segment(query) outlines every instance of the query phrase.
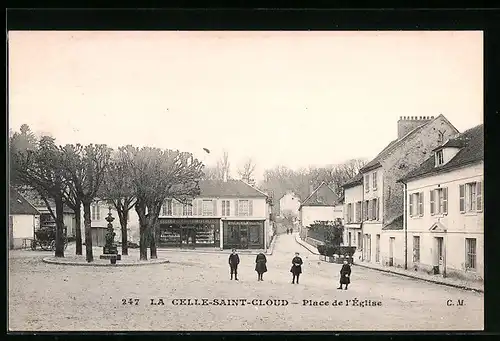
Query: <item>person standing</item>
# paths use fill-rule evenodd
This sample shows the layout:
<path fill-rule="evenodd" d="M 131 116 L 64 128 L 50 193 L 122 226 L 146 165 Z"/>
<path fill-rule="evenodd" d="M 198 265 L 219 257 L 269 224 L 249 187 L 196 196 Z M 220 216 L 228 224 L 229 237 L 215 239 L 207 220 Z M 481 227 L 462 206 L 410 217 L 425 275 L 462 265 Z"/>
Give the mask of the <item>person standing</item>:
<path fill-rule="evenodd" d="M 346 260 L 344 260 L 343 265 L 340 271 L 340 286 L 336 289 L 342 289 L 342 285 L 345 285 L 345 290 L 347 290 L 348 286 L 350 283 L 351 267 Z"/>
<path fill-rule="evenodd" d="M 233 273 L 236 281 L 238 281 L 237 270 L 240 260 L 238 254 L 236 253 L 236 249 L 232 249 L 232 252 L 230 256 L 229 257 L 229 262 L 231 274 L 231 281 L 233 278 Z"/>
<path fill-rule="evenodd" d="M 290 271 L 292 274 L 293 275 L 292 284 L 295 284 L 295 281 L 298 285 L 299 283 L 299 277 L 302 272 L 301 266 L 303 263 L 303 262 L 297 251 L 295 254 L 295 256 L 292 260 L 292 266 Z"/>
<path fill-rule="evenodd" d="M 263 281 L 263 273 L 267 272 L 267 265 L 266 267 L 267 260 L 265 254 L 261 253 L 259 253 L 256 258 L 256 263 L 255 270 L 258 274 L 258 281 Z"/>

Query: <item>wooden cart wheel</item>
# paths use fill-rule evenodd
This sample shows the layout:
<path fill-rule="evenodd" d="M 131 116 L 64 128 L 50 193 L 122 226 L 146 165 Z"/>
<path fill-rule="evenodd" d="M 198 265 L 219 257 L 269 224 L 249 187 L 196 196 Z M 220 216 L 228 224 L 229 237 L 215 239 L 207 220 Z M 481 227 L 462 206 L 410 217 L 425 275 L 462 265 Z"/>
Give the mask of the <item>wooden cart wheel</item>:
<path fill-rule="evenodd" d="M 36 240 L 31 240 L 31 248 L 34 252 L 36 249 Z"/>
<path fill-rule="evenodd" d="M 68 245 L 68 241 L 66 238 L 64 241 L 64 249 L 66 250 Z"/>
<path fill-rule="evenodd" d="M 50 243 L 50 247 L 52 251 L 55 251 L 56 249 L 56 244 L 55 240 L 52 240 Z"/>

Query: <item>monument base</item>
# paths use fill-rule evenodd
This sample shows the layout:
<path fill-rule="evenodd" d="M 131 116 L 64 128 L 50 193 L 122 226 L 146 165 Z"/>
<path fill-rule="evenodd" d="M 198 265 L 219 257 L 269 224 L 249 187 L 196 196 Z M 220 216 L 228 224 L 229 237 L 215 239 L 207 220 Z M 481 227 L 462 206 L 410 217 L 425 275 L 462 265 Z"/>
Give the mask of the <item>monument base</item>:
<path fill-rule="evenodd" d="M 121 255 L 119 254 L 102 254 L 101 256 L 100 254 L 100 259 L 109 259 L 111 264 L 116 264 L 117 259 L 118 260 L 121 260 Z"/>

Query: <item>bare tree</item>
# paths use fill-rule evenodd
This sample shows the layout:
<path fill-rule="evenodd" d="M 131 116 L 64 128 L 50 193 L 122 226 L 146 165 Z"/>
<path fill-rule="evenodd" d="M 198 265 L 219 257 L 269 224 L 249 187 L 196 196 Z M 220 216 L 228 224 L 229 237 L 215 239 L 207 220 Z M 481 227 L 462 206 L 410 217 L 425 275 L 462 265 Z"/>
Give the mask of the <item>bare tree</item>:
<path fill-rule="evenodd" d="M 253 176 L 255 171 L 256 165 L 251 158 L 248 158 L 245 162 L 243 166 L 243 167 L 238 170 L 238 173 L 243 181 L 250 183 L 254 181 Z"/>
<path fill-rule="evenodd" d="M 219 161 L 217 163 L 217 167 L 218 173 L 217 175 L 220 180 L 225 180 L 230 179 L 230 165 L 228 153 L 225 149 L 223 155 Z"/>

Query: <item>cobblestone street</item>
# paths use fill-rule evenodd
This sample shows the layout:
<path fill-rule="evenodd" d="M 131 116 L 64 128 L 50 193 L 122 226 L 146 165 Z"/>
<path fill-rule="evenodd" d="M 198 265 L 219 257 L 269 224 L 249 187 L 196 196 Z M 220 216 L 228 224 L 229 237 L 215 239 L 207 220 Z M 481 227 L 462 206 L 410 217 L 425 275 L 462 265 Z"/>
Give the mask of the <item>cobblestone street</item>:
<path fill-rule="evenodd" d="M 308 331 L 319 330 L 483 330 L 483 294 L 434 284 L 353 266 L 349 290 L 337 290 L 340 265 L 320 262 L 317 255 L 313 255 L 296 243 L 292 235 L 280 235 L 277 240 L 273 254 L 268 256 L 268 269 L 263 282 L 258 282 L 254 267 L 255 255 L 240 255 L 239 281 L 230 281 L 226 254 L 201 254 L 185 252 L 159 252 L 160 256 L 169 259 L 171 263 L 136 267 L 83 267 L 46 264 L 41 260 L 52 253 L 27 251 L 11 251 L 9 267 L 9 329 L 13 331 L 136 330 L 140 331 L 159 330 L 241 330 L 245 331 L 298 330 Z M 247 299 L 247 305 L 173 305 L 182 299 L 210 300 Z M 299 285 L 291 285 L 290 261 L 297 250 L 305 262 Z M 253 299 L 260 300 L 265 304 L 268 299 L 286 300 L 289 304 L 285 306 L 251 305 Z M 346 300 L 381 302 L 378 306 L 354 306 L 352 301 L 345 307 Z M 304 306 L 304 300 L 329 302 L 330 306 Z M 151 300 L 163 299 L 164 305 L 151 305 Z M 343 301 L 344 306 L 331 306 L 333 300 Z M 139 299 L 138 304 L 129 305 L 128 299 Z M 74 248 L 68 247 L 67 254 L 74 253 Z"/>

